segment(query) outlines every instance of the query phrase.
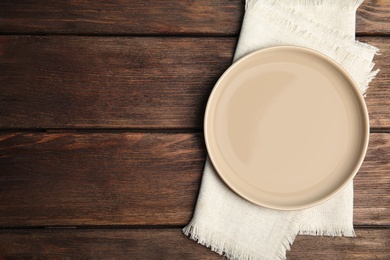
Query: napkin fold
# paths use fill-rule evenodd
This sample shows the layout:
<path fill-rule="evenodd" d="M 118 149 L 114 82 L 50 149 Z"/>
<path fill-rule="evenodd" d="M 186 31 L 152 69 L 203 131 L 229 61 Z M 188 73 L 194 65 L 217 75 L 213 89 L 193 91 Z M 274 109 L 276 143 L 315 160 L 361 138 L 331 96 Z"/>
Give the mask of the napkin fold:
<path fill-rule="evenodd" d="M 208 158 L 205 165 L 201 186 L 194 214 L 192 220 L 183 230 L 184 234 L 230 259 L 284 259 L 297 234 L 308 235 L 354 236 L 353 223 L 353 182 L 349 183 L 343 190 L 333 197 L 321 204 L 305 210 L 287 211 L 282 211 L 265 208 L 251 203 L 242 198 L 229 189 L 219 177 Z M 374 64 L 372 60 L 378 49 L 373 46 L 355 41 L 355 28 L 356 10 L 363 0 L 247 0 L 242 28 L 234 57 L 234 61 L 253 51 L 264 48 L 285 45 L 293 45 L 311 48 L 325 54 L 337 62 L 347 70 L 357 83 L 362 94 L 364 94 L 370 81 L 374 78 L 378 70 L 372 71 Z"/>

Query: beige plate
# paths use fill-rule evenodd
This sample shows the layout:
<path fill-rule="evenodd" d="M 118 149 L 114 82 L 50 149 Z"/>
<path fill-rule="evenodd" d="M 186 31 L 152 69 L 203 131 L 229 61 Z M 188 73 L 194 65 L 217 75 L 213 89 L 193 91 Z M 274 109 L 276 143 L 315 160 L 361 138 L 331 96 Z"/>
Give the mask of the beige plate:
<path fill-rule="evenodd" d="M 255 52 L 234 63 L 221 77 L 212 91 L 206 108 L 204 129 L 206 145 L 212 162 L 220 176 L 230 188 L 247 200 L 266 207 L 285 210 L 300 209 L 313 206 L 331 197 L 347 185 L 357 172 L 364 158 L 369 138 L 369 120 L 365 103 L 355 83 L 348 73 L 332 60 L 321 54 L 312 50 L 298 47 L 287 46 L 271 48 Z"/>

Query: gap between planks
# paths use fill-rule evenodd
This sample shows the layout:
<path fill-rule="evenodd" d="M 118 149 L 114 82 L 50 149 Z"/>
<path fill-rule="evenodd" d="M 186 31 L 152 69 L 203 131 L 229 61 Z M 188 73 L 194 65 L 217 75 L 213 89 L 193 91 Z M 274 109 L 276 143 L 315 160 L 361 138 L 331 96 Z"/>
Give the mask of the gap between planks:
<path fill-rule="evenodd" d="M 203 133 L 203 129 L 199 128 L 88 128 L 86 129 L 0 129 L 0 133 L 11 133 L 20 132 L 43 133 L 51 133 L 55 134 L 60 133 L 111 133 L 109 134 L 118 133 L 192 133 L 196 134 Z M 390 133 L 390 128 L 371 128 L 369 133 Z"/>

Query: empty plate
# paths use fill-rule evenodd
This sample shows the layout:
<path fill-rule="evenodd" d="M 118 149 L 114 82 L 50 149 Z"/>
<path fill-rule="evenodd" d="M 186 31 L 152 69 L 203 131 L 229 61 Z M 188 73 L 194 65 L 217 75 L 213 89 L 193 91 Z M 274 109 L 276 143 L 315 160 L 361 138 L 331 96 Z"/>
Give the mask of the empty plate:
<path fill-rule="evenodd" d="M 271 208 L 285 210 L 301 209 L 316 205 L 331 197 L 348 184 L 357 172 L 364 158 L 367 148 L 369 136 L 369 121 L 365 102 L 351 76 L 338 64 L 326 56 L 315 51 L 300 47 L 286 46 L 266 49 L 249 54 L 235 63 L 224 73 L 216 84 L 209 98 L 205 114 L 204 130 L 207 149 L 211 160 L 216 170 L 225 183 L 240 196 L 256 204 Z"/>

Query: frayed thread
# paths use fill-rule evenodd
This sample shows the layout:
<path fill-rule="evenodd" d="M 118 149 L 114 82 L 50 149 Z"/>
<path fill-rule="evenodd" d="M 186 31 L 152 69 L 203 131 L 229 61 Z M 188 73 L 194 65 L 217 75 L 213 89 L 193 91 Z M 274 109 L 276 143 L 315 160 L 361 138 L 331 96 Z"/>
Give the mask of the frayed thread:
<path fill-rule="evenodd" d="M 290 223 L 285 223 L 290 226 L 289 227 L 285 235 L 284 239 L 281 243 L 277 251 L 277 259 L 286 259 L 286 252 L 290 250 L 293 243 L 295 239 L 299 232 L 299 224 L 302 219 L 303 215 L 303 211 L 298 211 L 295 213 L 295 217 L 291 219 Z"/>
<path fill-rule="evenodd" d="M 242 246 L 238 246 L 237 241 L 232 241 L 225 236 L 221 234 L 215 232 L 211 232 L 207 229 L 198 227 L 192 222 L 182 230 L 184 234 L 192 239 L 198 243 L 211 249 L 212 251 L 225 256 L 229 259 L 234 260 L 238 260 L 240 259 L 245 260 L 249 260 L 262 259 L 261 256 L 257 255 L 256 252 Z"/>
<path fill-rule="evenodd" d="M 209 228 L 202 227 L 193 220 L 185 227 L 182 230 L 184 234 L 198 243 L 211 249 L 211 250 L 232 260 L 265 260 L 286 259 L 286 252 L 290 250 L 292 244 L 299 230 L 299 222 L 302 217 L 301 213 L 298 212 L 290 222 L 285 224 L 289 227 L 276 251 L 274 256 L 268 258 L 246 247 L 237 243 L 237 241 L 230 240 L 226 235 L 213 231 Z"/>
<path fill-rule="evenodd" d="M 365 97 L 368 95 L 366 94 L 369 87 L 370 82 L 375 78 L 380 71 L 380 69 L 378 69 L 376 70 L 371 72 L 368 77 L 367 76 L 366 82 L 360 90 L 363 95 L 363 97 Z"/>
<path fill-rule="evenodd" d="M 330 236 L 334 237 L 336 236 L 341 237 L 339 236 L 350 237 L 357 237 L 353 228 L 346 228 L 322 227 L 311 227 L 308 229 L 300 230 L 298 235 L 303 235 L 322 236 Z"/>

